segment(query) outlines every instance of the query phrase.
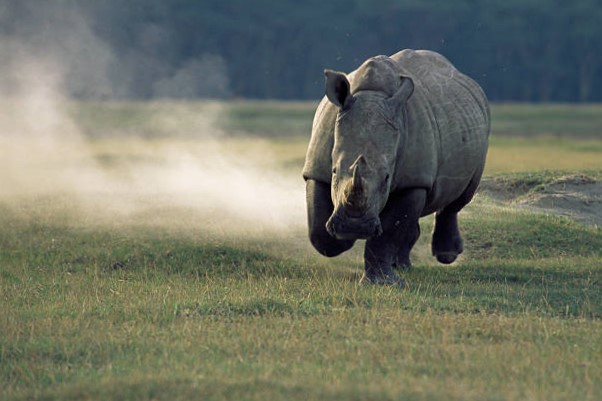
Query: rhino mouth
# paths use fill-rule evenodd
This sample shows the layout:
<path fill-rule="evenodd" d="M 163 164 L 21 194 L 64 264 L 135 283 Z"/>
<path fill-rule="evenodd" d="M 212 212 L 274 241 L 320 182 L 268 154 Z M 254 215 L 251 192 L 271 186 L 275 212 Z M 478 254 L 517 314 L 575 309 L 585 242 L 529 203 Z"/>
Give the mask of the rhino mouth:
<path fill-rule="evenodd" d="M 326 223 L 326 231 L 333 237 L 340 240 L 359 239 L 367 239 L 380 236 L 382 233 L 382 228 L 380 220 L 377 216 L 368 216 L 368 215 L 356 217 L 350 215 L 342 208 L 338 208 Z"/>

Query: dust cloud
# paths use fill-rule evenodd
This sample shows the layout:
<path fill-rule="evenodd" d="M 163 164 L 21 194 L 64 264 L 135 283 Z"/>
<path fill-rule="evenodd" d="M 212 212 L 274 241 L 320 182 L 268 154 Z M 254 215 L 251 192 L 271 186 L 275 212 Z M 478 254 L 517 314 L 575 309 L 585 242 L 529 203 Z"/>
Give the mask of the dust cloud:
<path fill-rule="evenodd" d="M 215 229 L 226 230 L 233 224 L 277 230 L 299 229 L 305 223 L 303 183 L 299 175 L 283 172 L 228 148 L 216 121 L 221 112 L 218 104 L 199 115 L 193 116 L 199 140 L 177 141 L 167 137 L 153 144 L 141 137 L 114 139 L 110 142 L 113 153 L 120 155 L 118 148 L 131 146 L 147 155 L 142 161 L 122 155 L 118 162 L 108 163 L 98 156 L 99 139 L 90 138 L 69 111 L 74 104 L 73 95 L 93 95 L 96 99 L 119 93 L 119 81 L 111 77 L 111 65 L 116 60 L 109 47 L 95 36 L 83 17 L 71 10 L 67 14 L 69 25 L 60 24 L 42 31 L 29 31 L 25 34 L 0 37 L 0 106 L 0 203 L 7 208 L 34 199 L 56 200 L 84 221 L 101 221 L 125 222 L 145 219 L 156 222 L 159 215 L 163 224 L 169 224 L 170 219 L 193 220 L 199 225 L 210 224 Z M 201 92 L 215 90 L 227 92 L 227 78 L 215 76 L 222 61 L 207 55 L 157 82 L 153 90 L 159 97 L 176 97 L 181 91 L 194 86 Z M 137 63 L 130 60 L 130 65 L 141 70 L 148 67 L 148 60 L 141 60 Z M 205 89 L 201 78 L 205 72 L 213 77 Z M 177 121 L 171 121 L 174 139 L 179 135 Z M 263 160 L 270 160 L 270 150 L 266 147 L 260 156 Z M 185 98 L 193 95 L 184 91 Z"/>

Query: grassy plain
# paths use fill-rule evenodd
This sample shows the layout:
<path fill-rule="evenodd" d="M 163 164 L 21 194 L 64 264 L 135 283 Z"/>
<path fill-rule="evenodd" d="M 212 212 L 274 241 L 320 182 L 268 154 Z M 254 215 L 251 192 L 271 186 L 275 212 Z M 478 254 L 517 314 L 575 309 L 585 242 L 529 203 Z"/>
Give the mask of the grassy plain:
<path fill-rule="evenodd" d="M 220 216 L 211 210 L 169 203 L 169 192 L 166 200 L 145 199 L 153 208 L 106 217 L 106 213 L 69 194 L 10 195 L 0 198 L 0 397 L 4 400 L 76 400 L 87 399 L 202 400 L 331 399 L 366 400 L 599 400 L 602 396 L 602 235 L 601 228 L 580 224 L 562 217 L 516 208 L 510 203 L 480 193 L 461 217 L 467 252 L 452 266 L 437 265 L 429 254 L 430 217 L 422 220 L 422 236 L 413 252 L 414 268 L 404 273 L 406 290 L 358 285 L 362 267 L 361 245 L 335 260 L 321 258 L 308 246 L 302 221 L 284 229 L 265 223 L 241 222 L 234 216 Z M 70 105 L 69 117 L 85 136 L 88 152 L 106 170 L 119 177 L 127 166 L 150 163 L 163 167 L 164 149 L 197 150 L 210 136 L 232 155 L 239 155 L 263 170 L 279 171 L 285 179 L 298 180 L 314 103 L 94 103 Z M 600 179 L 602 172 L 602 106 L 564 106 L 496 105 L 487 178 L 502 178 L 506 184 L 527 191 L 552 178 L 578 172 Z M 559 132 L 548 130 L 550 118 L 555 118 Z M 95 205 L 111 202 L 105 193 Z"/>

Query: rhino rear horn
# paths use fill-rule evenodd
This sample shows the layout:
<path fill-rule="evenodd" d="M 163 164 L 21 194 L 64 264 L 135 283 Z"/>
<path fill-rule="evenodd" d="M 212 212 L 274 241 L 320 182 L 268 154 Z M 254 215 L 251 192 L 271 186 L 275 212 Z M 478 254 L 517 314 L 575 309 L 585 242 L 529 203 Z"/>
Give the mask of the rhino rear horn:
<path fill-rule="evenodd" d="M 350 84 L 345 74 L 344 73 L 328 70 L 324 70 L 325 78 L 325 89 L 326 95 L 329 100 L 341 109 L 345 109 L 351 105 L 353 98 L 350 92 Z"/>

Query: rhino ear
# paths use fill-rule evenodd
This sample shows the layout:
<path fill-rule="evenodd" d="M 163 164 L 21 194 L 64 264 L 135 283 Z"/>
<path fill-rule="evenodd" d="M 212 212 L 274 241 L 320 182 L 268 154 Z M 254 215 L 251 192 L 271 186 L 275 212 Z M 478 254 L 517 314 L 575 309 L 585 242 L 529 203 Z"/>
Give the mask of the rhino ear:
<path fill-rule="evenodd" d="M 409 77 L 401 75 L 403 76 L 400 76 L 401 82 L 400 86 L 396 93 L 392 96 L 391 96 L 389 100 L 393 108 L 398 108 L 406 104 L 407 100 L 410 98 L 413 93 L 414 89 L 414 85 L 413 80 Z"/>
<path fill-rule="evenodd" d="M 334 104 L 341 109 L 348 107 L 351 104 L 353 97 L 350 92 L 350 84 L 345 74 L 331 70 L 324 70 L 325 78 L 325 90 L 327 98 Z"/>

